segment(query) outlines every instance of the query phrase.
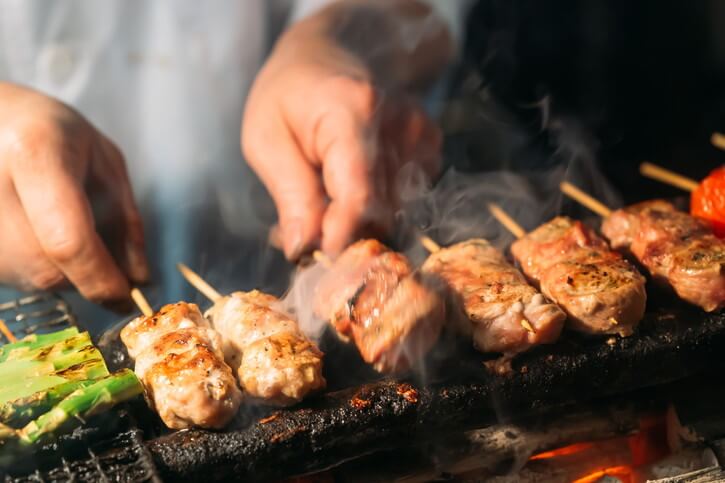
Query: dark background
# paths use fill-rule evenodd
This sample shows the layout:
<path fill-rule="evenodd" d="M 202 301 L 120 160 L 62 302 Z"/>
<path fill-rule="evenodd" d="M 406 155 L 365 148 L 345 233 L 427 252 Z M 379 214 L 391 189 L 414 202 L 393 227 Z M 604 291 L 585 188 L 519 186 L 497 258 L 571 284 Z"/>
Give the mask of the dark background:
<path fill-rule="evenodd" d="M 570 161 L 571 156 L 561 156 L 562 129 L 568 153 L 591 155 L 629 202 L 657 196 L 674 196 L 682 193 L 654 182 L 643 182 L 637 171 L 639 163 L 647 159 L 698 179 L 725 161 L 725 154 L 710 145 L 712 131 L 725 131 L 725 1 L 587 0 L 583 1 L 485 0 L 477 3 L 469 16 L 464 58 L 450 100 L 461 102 L 444 116 L 448 151 L 458 169 L 479 171 L 497 169 L 548 169 L 553 165 Z M 549 119 L 543 119 L 541 105 L 549 105 Z"/>

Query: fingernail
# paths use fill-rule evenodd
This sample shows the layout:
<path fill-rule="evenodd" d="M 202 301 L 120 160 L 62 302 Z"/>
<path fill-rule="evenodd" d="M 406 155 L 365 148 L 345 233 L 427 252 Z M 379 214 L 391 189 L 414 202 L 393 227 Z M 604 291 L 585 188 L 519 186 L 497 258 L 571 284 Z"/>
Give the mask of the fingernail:
<path fill-rule="evenodd" d="M 284 235 L 285 239 L 283 241 L 285 249 L 285 255 L 287 259 L 292 260 L 298 259 L 302 253 L 303 248 L 302 227 L 301 222 L 294 221 L 285 225 L 284 230 Z"/>

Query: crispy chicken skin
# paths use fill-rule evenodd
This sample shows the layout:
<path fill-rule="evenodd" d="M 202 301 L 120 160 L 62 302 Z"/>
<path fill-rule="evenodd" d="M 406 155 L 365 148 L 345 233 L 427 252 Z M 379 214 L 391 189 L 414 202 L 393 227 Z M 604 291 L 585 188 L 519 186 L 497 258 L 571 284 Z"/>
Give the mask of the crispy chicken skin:
<path fill-rule="evenodd" d="M 209 327 L 196 305 L 181 302 L 165 306 L 157 313 L 150 317 L 142 316 L 131 321 L 121 332 L 121 338 L 135 362 L 135 371 L 144 386 L 147 399 L 169 428 L 178 429 L 197 427 L 218 429 L 224 427 L 236 414 L 242 399 L 242 395 L 228 365 L 224 362 L 219 334 Z"/>
<path fill-rule="evenodd" d="M 359 241 L 350 246 L 338 257 L 317 286 L 315 300 L 315 312 L 320 318 L 328 319 L 343 339 L 351 338 L 355 343 L 363 359 L 378 371 L 386 373 L 405 371 L 424 357 L 439 338 L 445 319 L 445 306 L 439 281 L 419 272 L 414 272 L 410 263 L 404 255 L 392 251 L 378 241 L 369 239 Z"/>
<path fill-rule="evenodd" d="M 630 335 L 643 316 L 646 304 L 645 279 L 632 265 L 615 252 L 611 251 L 605 241 L 580 222 L 566 217 L 557 217 L 518 240 L 511 246 L 511 252 L 528 278 L 538 285 L 544 295 L 557 303 L 568 315 L 569 326 L 573 329 L 585 333 Z"/>
<path fill-rule="evenodd" d="M 550 302 L 528 283 L 523 275 L 507 261 L 501 252 L 482 239 L 473 239 L 444 248 L 429 255 L 422 268 L 424 272 L 435 274 L 445 280 L 450 289 L 450 300 L 461 316 L 462 331 L 473 336 L 474 347 L 483 352 L 500 352 L 506 354 L 513 354 L 525 351 L 535 345 L 551 343 L 557 340 L 563 327 L 566 315 L 558 306 Z M 533 331 L 523 326 L 528 324 Z"/>
<path fill-rule="evenodd" d="M 323 354 L 301 331 L 296 321 L 275 307 L 278 302 L 278 298 L 257 290 L 247 292 L 236 292 L 217 301 L 206 314 L 213 325 L 223 336 L 225 358 L 236 372 L 239 380 L 246 393 L 268 405 L 286 406 L 298 403 L 308 395 L 324 388 L 326 383 L 322 374 Z"/>
<path fill-rule="evenodd" d="M 656 281 L 673 289 L 680 298 L 709 312 L 722 308 L 725 304 L 725 277 L 722 270 L 725 259 L 725 243 L 713 234 L 708 223 L 676 209 L 672 204 L 660 199 L 641 203 L 614 212 L 602 223 L 602 232 L 612 243 L 613 247 L 628 251 L 648 270 Z"/>

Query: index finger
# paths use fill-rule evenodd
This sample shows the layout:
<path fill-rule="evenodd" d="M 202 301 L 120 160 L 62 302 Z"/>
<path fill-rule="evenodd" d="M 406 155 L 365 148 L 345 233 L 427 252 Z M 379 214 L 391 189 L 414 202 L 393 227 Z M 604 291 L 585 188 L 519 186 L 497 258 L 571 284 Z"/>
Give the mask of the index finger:
<path fill-rule="evenodd" d="M 128 282 L 104 245 L 95 229 L 91 208 L 80 182 L 71 174 L 63 157 L 69 154 L 57 149 L 50 148 L 36 153 L 35 159 L 24 159 L 11 165 L 11 173 L 16 191 L 44 253 L 76 287 L 83 296 L 94 301 L 118 300 L 127 299 L 129 292 Z"/>

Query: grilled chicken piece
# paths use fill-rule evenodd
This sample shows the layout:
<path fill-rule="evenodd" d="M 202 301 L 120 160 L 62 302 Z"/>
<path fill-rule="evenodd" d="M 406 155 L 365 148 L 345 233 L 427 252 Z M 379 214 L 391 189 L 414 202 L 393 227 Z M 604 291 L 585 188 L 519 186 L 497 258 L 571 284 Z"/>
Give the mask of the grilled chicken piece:
<path fill-rule="evenodd" d="M 254 289 L 250 292 L 236 292 L 217 301 L 206 315 L 223 337 L 225 358 L 237 373 L 239 381 L 248 394 L 271 405 L 284 406 L 295 404 L 311 393 L 324 388 L 326 383 L 322 373 L 322 353 L 301 331 L 296 321 L 275 307 L 279 300 L 273 296 Z"/>
<path fill-rule="evenodd" d="M 406 257 L 391 250 L 375 240 L 361 240 L 347 248 L 323 277 L 316 290 L 315 311 L 319 317 L 328 319 L 341 337 L 353 339 L 363 359 L 380 372 L 399 372 L 407 369 L 425 356 L 435 343 L 440 335 L 445 319 L 445 306 L 440 292 L 440 284 L 423 274 L 414 272 Z"/>
<path fill-rule="evenodd" d="M 659 199 L 641 203 L 614 212 L 602 223 L 602 230 L 605 236 L 611 240 L 613 247 L 629 251 L 652 275 L 655 280 L 674 289 L 679 297 L 710 312 L 725 306 L 725 277 L 722 270 L 725 259 L 725 243 L 714 235 L 707 223 L 678 210 L 670 203 Z"/>
<path fill-rule="evenodd" d="M 176 304 L 165 306 L 153 316 L 141 316 L 130 322 L 121 332 L 121 338 L 135 362 L 135 371 L 144 386 L 147 399 L 168 427 L 174 429 L 197 427 L 218 429 L 223 427 L 234 417 L 243 398 L 231 371 L 224 361 L 221 349 L 221 337 L 209 327 L 196 305 L 180 302 Z"/>
<path fill-rule="evenodd" d="M 557 340 L 563 327 L 566 315 L 558 306 L 548 301 L 530 285 L 520 271 L 507 262 L 502 253 L 482 239 L 473 239 L 440 250 L 430 255 L 422 267 L 422 271 L 440 276 L 450 287 L 450 297 L 455 307 L 463 314 L 463 332 L 472 334 L 474 345 L 481 352 L 498 352 L 510 354 L 522 352 L 535 345 L 551 343 Z"/>
<path fill-rule="evenodd" d="M 539 286 L 543 294 L 558 303 L 569 317 L 570 328 L 586 333 L 630 335 L 643 316 L 646 304 L 645 279 L 632 265 L 610 249 L 604 240 L 580 222 L 564 217 L 557 217 L 518 240 L 511 246 L 511 251 L 527 276 Z"/>

